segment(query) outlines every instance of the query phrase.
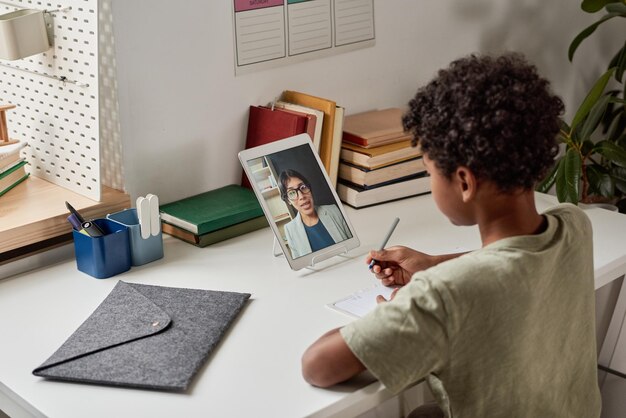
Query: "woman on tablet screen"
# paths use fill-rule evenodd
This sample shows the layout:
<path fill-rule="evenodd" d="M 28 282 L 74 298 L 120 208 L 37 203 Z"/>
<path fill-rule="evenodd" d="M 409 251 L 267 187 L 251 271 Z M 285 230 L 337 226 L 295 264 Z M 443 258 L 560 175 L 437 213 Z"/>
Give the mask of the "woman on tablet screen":
<path fill-rule="evenodd" d="M 280 174 L 281 196 L 284 201 L 294 207 L 299 214 L 284 227 L 288 245 L 294 259 L 329 246 L 347 239 L 351 236 L 348 226 L 336 204 L 315 206 L 315 202 L 310 183 L 303 175 L 292 169 L 286 169 Z"/>

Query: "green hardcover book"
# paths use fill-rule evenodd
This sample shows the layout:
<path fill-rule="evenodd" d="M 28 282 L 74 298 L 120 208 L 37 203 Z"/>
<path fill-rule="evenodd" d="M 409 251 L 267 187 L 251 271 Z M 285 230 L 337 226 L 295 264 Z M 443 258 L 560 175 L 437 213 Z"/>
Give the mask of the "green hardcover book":
<path fill-rule="evenodd" d="M 254 194 L 251 190 L 238 185 L 230 185 L 169 203 L 160 206 L 161 220 L 189 231 L 197 235 L 201 235 L 255 218 L 263 215 L 263 211 Z"/>
<path fill-rule="evenodd" d="M 0 196 L 2 196 L 19 184 L 28 178 L 29 174 L 30 173 L 26 173 L 24 166 L 28 163 L 25 161 L 21 161 L 10 168 L 1 173 L 0 174 Z"/>
<path fill-rule="evenodd" d="M 176 226 L 163 222 L 161 230 L 165 233 L 197 246 L 203 247 L 254 231 L 268 226 L 265 216 L 261 216 L 255 218 L 201 235 L 197 235 Z"/>

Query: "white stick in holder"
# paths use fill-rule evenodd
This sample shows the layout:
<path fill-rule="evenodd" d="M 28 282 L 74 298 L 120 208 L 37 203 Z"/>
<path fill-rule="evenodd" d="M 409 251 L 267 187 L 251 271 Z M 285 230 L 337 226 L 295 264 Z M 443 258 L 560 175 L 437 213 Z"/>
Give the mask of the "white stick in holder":
<path fill-rule="evenodd" d="M 137 216 L 139 221 L 141 236 L 144 240 L 145 239 L 149 238 L 151 234 L 150 211 L 150 205 L 148 199 L 142 197 L 138 197 L 136 202 L 137 210 Z"/>
<path fill-rule="evenodd" d="M 161 229 L 160 217 L 159 212 L 159 203 L 158 196 L 152 194 L 148 194 L 145 198 L 149 201 L 150 223 L 150 230 L 152 236 L 157 236 Z"/>

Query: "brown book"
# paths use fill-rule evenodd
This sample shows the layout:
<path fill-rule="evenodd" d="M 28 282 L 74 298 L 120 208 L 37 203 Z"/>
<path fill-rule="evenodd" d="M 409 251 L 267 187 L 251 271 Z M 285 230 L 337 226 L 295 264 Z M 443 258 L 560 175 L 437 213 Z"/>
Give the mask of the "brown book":
<path fill-rule="evenodd" d="M 351 143 L 343 142 L 340 156 L 341 160 L 369 169 L 375 169 L 421 156 L 422 154 L 420 147 L 412 147 L 409 139 L 404 141 L 372 148 L 365 148 Z"/>
<path fill-rule="evenodd" d="M 410 138 L 410 134 L 404 130 L 402 122 L 403 110 L 398 108 L 390 108 L 382 110 L 373 110 L 351 115 L 345 117 L 343 130 L 344 134 L 343 140 L 357 144 L 363 147 L 370 147 L 397 142 Z"/>
<path fill-rule="evenodd" d="M 314 96 L 299 92 L 286 90 L 283 93 L 280 100 L 309 107 L 323 111 L 324 115 L 322 129 L 322 137 L 320 143 L 319 155 L 326 171 L 330 176 L 331 172 L 331 163 L 333 136 L 335 121 L 336 104 L 334 101 Z"/>
<path fill-rule="evenodd" d="M 358 166 L 343 162 L 339 166 L 339 178 L 361 186 L 374 186 L 378 184 L 384 183 L 420 173 L 426 171 L 422 157 L 420 157 L 375 169 L 366 169 Z"/>

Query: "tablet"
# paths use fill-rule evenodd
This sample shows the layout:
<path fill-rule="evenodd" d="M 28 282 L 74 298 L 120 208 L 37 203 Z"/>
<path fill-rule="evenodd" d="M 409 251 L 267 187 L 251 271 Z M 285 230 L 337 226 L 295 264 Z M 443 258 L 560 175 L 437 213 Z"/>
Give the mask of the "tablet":
<path fill-rule="evenodd" d="M 359 246 L 359 241 L 341 203 L 307 134 L 301 134 L 264 145 L 242 151 L 238 155 L 240 161 L 287 261 L 292 269 L 297 270 L 314 265 L 318 262 L 336 255 L 344 253 Z"/>

